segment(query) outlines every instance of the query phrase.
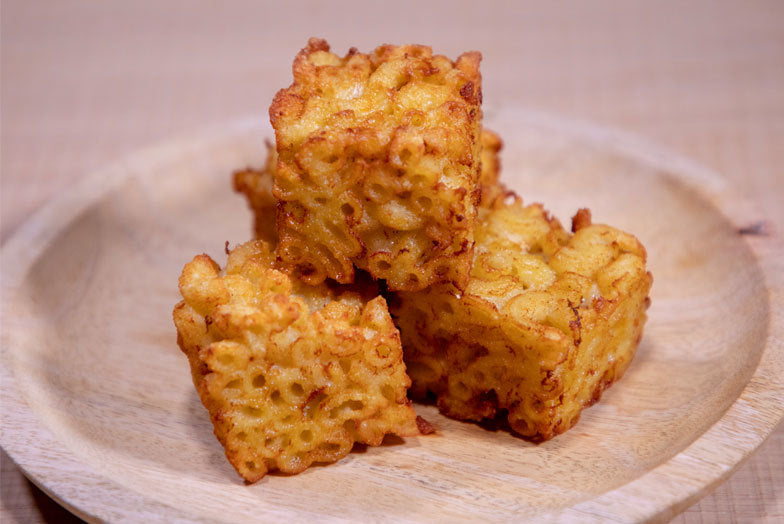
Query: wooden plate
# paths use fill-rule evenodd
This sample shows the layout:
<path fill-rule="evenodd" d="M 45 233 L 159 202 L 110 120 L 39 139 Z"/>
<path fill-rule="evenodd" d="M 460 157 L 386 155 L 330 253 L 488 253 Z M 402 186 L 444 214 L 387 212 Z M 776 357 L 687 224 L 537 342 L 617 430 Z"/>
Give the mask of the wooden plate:
<path fill-rule="evenodd" d="M 720 483 L 765 439 L 784 413 L 783 280 L 781 243 L 754 222 L 760 219 L 716 175 L 677 156 L 624 135 L 523 110 L 506 108 L 503 112 L 488 111 L 487 123 L 505 137 L 503 179 L 529 201 L 542 201 L 564 221 L 580 206 L 590 206 L 596 219 L 636 233 L 648 249 L 654 280 L 650 317 L 639 353 L 624 378 L 567 433 L 541 445 L 442 417 L 432 407 L 418 406 L 418 412 L 437 426 L 441 435 L 390 441 L 381 447 L 355 451 L 337 464 L 313 468 L 297 476 L 270 475 L 257 484 L 246 487 L 225 459 L 191 383 L 186 360 L 176 346 L 170 310 L 178 298 L 176 283 L 182 265 L 196 253 L 206 252 L 223 261 L 224 242 L 239 243 L 250 236 L 250 216 L 242 198 L 230 190 L 229 171 L 261 163 L 267 124 L 260 120 L 241 122 L 150 149 L 91 176 L 36 214 L 3 248 L 2 446 L 34 482 L 79 516 L 92 520 L 140 520 L 279 521 L 284 519 L 429 520 L 666 520 Z"/>

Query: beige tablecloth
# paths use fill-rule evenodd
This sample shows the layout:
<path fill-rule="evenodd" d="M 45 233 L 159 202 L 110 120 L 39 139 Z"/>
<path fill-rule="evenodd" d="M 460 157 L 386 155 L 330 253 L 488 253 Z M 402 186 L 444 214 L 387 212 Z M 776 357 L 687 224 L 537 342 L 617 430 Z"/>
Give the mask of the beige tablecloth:
<path fill-rule="evenodd" d="M 4 241 L 37 208 L 91 170 L 137 148 L 202 126 L 250 115 L 265 115 L 274 91 L 290 81 L 290 60 L 311 34 L 326 37 L 340 53 L 352 45 L 366 50 L 381 42 L 424 42 L 451 56 L 471 48 L 483 51 L 485 108 L 518 104 L 629 130 L 666 145 L 710 167 L 735 183 L 742 195 L 756 200 L 761 215 L 779 235 L 784 213 L 784 1 L 689 2 L 467 2 L 306 2 L 302 3 L 137 1 L 131 2 L 34 2 L 2 1 L 2 183 L 0 235 Z M 784 427 L 780 427 L 756 454 L 722 486 L 678 517 L 675 521 L 784 521 Z M 0 507 L 0 522 L 62 521 L 68 514 L 28 482 L 3 453 Z"/>

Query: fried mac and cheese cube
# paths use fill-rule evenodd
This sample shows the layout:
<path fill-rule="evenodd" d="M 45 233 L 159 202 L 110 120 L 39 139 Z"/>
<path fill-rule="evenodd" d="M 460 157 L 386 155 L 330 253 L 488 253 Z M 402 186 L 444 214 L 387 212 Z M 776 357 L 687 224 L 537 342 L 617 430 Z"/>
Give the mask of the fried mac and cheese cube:
<path fill-rule="evenodd" d="M 277 235 L 275 227 L 276 200 L 272 194 L 273 179 L 277 164 L 277 153 L 273 145 L 267 141 L 266 146 L 268 155 L 265 165 L 261 168 L 246 168 L 232 173 L 233 188 L 238 192 L 242 193 L 246 196 L 254 217 L 254 231 L 255 237 L 272 243 L 277 243 Z M 496 133 L 484 128 L 481 133 L 481 142 L 482 146 L 480 183 L 481 187 L 481 207 L 489 207 L 498 199 L 508 194 L 506 188 L 499 182 L 500 168 L 499 152 L 502 148 L 502 141 Z"/>
<path fill-rule="evenodd" d="M 481 194 L 480 207 L 492 207 L 495 202 L 500 198 L 505 197 L 508 192 L 504 185 L 500 183 L 499 178 L 501 169 L 500 156 L 500 152 L 503 146 L 500 136 L 494 132 L 487 129 L 483 129 L 481 135 L 481 163 L 480 180 Z"/>
<path fill-rule="evenodd" d="M 273 176 L 277 163 L 277 154 L 273 145 L 266 141 L 267 159 L 263 168 L 259 169 L 249 167 L 232 173 L 232 179 L 234 190 L 244 194 L 253 213 L 255 238 L 267 241 L 272 244 L 277 243 L 276 220 L 276 200 L 272 194 Z"/>
<path fill-rule="evenodd" d="M 574 219 L 575 233 L 571 235 L 537 203 L 524 208 L 519 200 L 510 204 L 499 202 L 490 211 L 483 210 L 476 231 L 475 258 L 468 287 L 462 293 L 448 285 L 435 286 L 423 291 L 398 293 L 391 308 L 401 333 L 408 371 L 413 383 L 410 393 L 416 398 L 435 393 L 439 408 L 446 416 L 477 421 L 508 411 L 509 426 L 519 434 L 537 440 L 547 440 L 575 425 L 583 408 L 599 400 L 602 391 L 622 376 L 633 356 L 642 334 L 652 277 L 646 270 L 646 251 L 635 237 L 605 225 L 591 225 L 588 210 L 581 210 Z"/>
<path fill-rule="evenodd" d="M 418 435 L 415 413 L 406 395 L 410 382 L 403 363 L 399 335 L 388 312 L 384 298 L 378 296 L 374 283 L 353 286 L 359 291 L 337 291 L 325 285 L 311 287 L 290 279 L 286 274 L 272 268 L 274 256 L 265 241 L 253 241 L 235 248 L 229 255 L 225 272 L 207 255 L 199 255 L 184 267 L 178 284 L 184 300 L 175 307 L 173 314 L 181 350 L 187 355 L 196 389 L 213 422 L 215 434 L 225 449 L 228 460 L 249 483 L 258 480 L 272 469 L 296 474 L 316 462 L 333 462 L 345 456 L 356 442 L 379 446 L 386 433 L 408 436 Z"/>
<path fill-rule="evenodd" d="M 277 210 L 278 256 L 296 275 L 312 284 L 331 278 L 343 283 L 353 282 L 355 266 L 367 271 L 376 279 L 385 279 L 390 290 L 419 290 L 437 282 L 451 282 L 463 289 L 471 267 L 474 225 L 479 197 L 481 106 L 480 53 L 468 52 L 453 61 L 422 45 L 382 46 L 367 55 L 353 49 L 343 58 L 330 52 L 327 42 L 313 38 L 293 61 L 294 84 L 278 92 L 269 110 L 279 158 L 274 178 L 274 195 L 280 202 Z"/>

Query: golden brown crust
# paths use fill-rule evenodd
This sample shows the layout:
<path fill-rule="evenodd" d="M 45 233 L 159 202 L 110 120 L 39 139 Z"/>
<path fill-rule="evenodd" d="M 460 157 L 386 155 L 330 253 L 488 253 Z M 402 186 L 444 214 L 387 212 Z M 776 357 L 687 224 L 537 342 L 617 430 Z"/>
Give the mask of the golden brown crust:
<path fill-rule="evenodd" d="M 480 176 L 481 196 L 480 207 L 491 207 L 499 199 L 503 197 L 509 192 L 499 180 L 501 168 L 500 153 L 503 147 L 503 143 L 499 135 L 492 131 L 485 128 L 481 134 L 481 144 L 482 146 L 481 157 L 482 162 Z"/>
<path fill-rule="evenodd" d="M 375 279 L 385 279 L 390 289 L 418 290 L 436 282 L 451 282 L 462 289 L 467 281 L 472 255 L 474 225 L 479 195 L 481 100 L 480 53 L 464 53 L 454 62 L 424 46 L 381 46 L 368 55 L 352 50 L 343 58 L 331 53 L 325 41 L 313 38 L 293 61 L 294 84 L 278 92 L 269 110 L 279 157 L 273 193 L 280 202 L 277 209 L 278 257 L 302 279 L 315 284 L 329 277 L 342 283 L 353 282 L 355 266 L 368 271 Z"/>
<path fill-rule="evenodd" d="M 439 409 L 448 416 L 475 421 L 494 417 L 501 410 L 507 410 L 510 427 L 523 436 L 538 440 L 551 438 L 575 425 L 583 408 L 595 402 L 605 388 L 621 377 L 631 361 L 641 336 L 652 278 L 645 268 L 646 252 L 635 237 L 607 226 L 591 224 L 586 210 L 578 214 L 576 233 L 572 236 L 538 204 L 524 207 L 519 200 L 508 204 L 498 201 L 482 217 L 476 228 L 475 258 L 470 280 L 463 294 L 445 284 L 415 293 L 399 293 L 391 305 L 403 342 L 408 371 L 413 383 L 410 394 L 420 398 L 429 391 L 437 395 Z"/>
<path fill-rule="evenodd" d="M 188 358 L 195 387 L 213 422 L 215 434 L 224 447 L 228 460 L 246 480 L 252 483 L 274 469 L 297 474 L 315 462 L 333 462 L 348 454 L 355 442 L 378 446 L 387 432 L 409 437 L 419 434 L 415 413 L 405 393 L 411 382 L 405 372 L 398 333 L 374 284 L 367 283 L 337 290 L 324 285 L 308 287 L 273 269 L 274 255 L 266 242 L 252 241 L 232 249 L 224 272 L 208 255 L 199 255 L 184 267 L 178 284 L 184 300 L 176 306 L 173 313 L 180 347 Z"/>
<path fill-rule="evenodd" d="M 429 422 L 420 416 L 417 416 L 416 421 L 417 426 L 419 431 L 421 435 L 427 435 L 435 433 L 436 431 L 435 427 Z"/>
<path fill-rule="evenodd" d="M 268 155 L 264 166 L 260 168 L 248 168 L 234 172 L 232 176 L 234 190 L 244 194 L 253 213 L 255 238 L 267 241 L 273 245 L 277 243 L 277 235 L 275 223 L 276 206 L 277 202 L 272 193 L 273 179 L 277 164 L 277 153 L 273 145 L 267 142 L 266 146 Z M 499 135 L 489 129 L 482 129 L 481 136 L 482 149 L 481 156 L 482 161 L 480 178 L 481 190 L 481 196 L 480 207 L 492 207 L 497 200 L 511 194 L 499 180 L 501 167 L 500 154 L 502 147 L 502 142 Z"/>
<path fill-rule="evenodd" d="M 586 208 L 580 208 L 577 212 L 572 219 L 572 225 L 571 229 L 573 233 L 574 233 L 592 224 L 592 218 L 590 210 Z"/>
<path fill-rule="evenodd" d="M 267 159 L 264 167 L 259 169 L 250 167 L 236 171 L 232 175 L 233 190 L 244 194 L 253 213 L 254 222 L 253 222 L 255 238 L 266 241 L 274 246 L 277 242 L 277 235 L 275 217 L 277 202 L 272 194 L 273 176 L 277 162 L 277 155 L 274 147 L 270 142 L 265 142 L 267 153 Z"/>

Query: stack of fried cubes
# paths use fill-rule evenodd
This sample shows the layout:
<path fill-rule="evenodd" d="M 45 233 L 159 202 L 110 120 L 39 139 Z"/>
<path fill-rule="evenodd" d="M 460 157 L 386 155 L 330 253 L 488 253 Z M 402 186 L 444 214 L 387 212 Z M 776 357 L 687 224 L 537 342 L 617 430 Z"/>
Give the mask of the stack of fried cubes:
<path fill-rule="evenodd" d="M 480 53 L 468 52 L 453 61 L 422 45 L 382 46 L 365 55 L 352 48 L 344 58 L 332 53 L 324 40 L 312 39 L 293 61 L 294 84 L 276 94 L 269 112 L 276 136 L 265 167 L 235 172 L 234 188 L 245 194 L 254 213 L 256 239 L 233 249 L 223 270 L 206 255 L 197 256 L 184 270 L 179 285 L 184 300 L 174 308 L 179 344 L 189 358 L 193 380 L 232 465 L 250 483 L 275 469 L 294 474 L 317 462 L 335 461 L 347 454 L 355 442 L 378 445 L 386 433 L 409 437 L 432 428 L 414 413 L 410 399 L 434 398 L 442 414 L 474 422 L 503 415 L 513 431 L 534 440 L 547 440 L 575 425 L 583 408 L 598 400 L 603 390 L 623 375 L 641 338 L 652 278 L 646 270 L 646 251 L 635 237 L 608 226 L 592 224 L 587 209 L 576 213 L 569 233 L 538 204 L 526 206 L 499 182 L 501 139 L 482 127 Z"/>

